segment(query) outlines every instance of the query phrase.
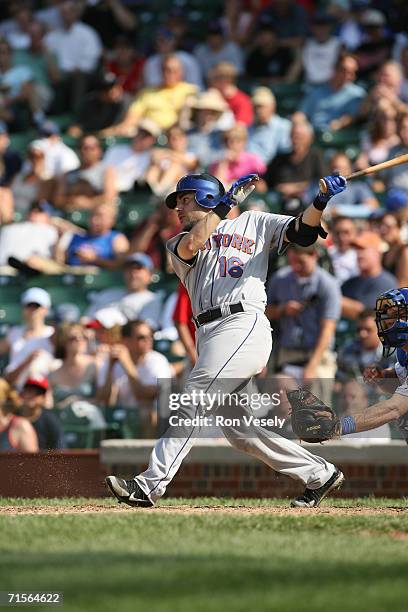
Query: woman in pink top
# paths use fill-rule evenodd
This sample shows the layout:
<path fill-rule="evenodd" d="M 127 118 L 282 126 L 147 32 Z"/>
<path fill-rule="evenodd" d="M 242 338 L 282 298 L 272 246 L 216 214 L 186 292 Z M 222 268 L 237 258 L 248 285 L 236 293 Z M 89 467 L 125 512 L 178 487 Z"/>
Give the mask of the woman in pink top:
<path fill-rule="evenodd" d="M 224 184 L 229 186 L 232 182 L 236 180 L 241 176 L 254 173 L 261 175 L 266 171 L 266 166 L 262 159 L 256 154 L 246 151 L 247 139 L 247 130 L 244 125 L 239 123 L 230 129 L 224 132 L 223 136 L 224 140 L 225 148 L 222 159 L 210 165 L 209 172 L 217 177 Z"/>

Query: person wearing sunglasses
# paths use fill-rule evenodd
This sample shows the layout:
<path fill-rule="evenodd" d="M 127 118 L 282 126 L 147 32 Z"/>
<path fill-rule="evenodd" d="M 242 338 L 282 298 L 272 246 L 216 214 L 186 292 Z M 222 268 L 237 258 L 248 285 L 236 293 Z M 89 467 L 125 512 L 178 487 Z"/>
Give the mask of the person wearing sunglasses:
<path fill-rule="evenodd" d="M 98 397 L 109 406 L 132 407 L 132 411 L 136 409 L 142 437 L 148 437 L 154 435 L 158 416 L 157 401 L 160 397 L 161 391 L 166 385 L 164 383 L 172 378 L 172 369 L 166 357 L 153 349 L 153 334 L 152 329 L 144 320 L 139 319 L 126 323 L 122 328 L 122 342 L 111 345 L 109 356 L 100 373 L 99 381 Z"/>
<path fill-rule="evenodd" d="M 24 292 L 21 298 L 23 325 L 13 326 L 4 339 L 0 340 L 0 354 L 9 353 L 9 362 L 5 371 L 7 381 L 20 390 L 29 376 L 47 376 L 54 360 L 54 350 L 52 339 L 54 328 L 46 324 L 45 320 L 51 307 L 51 297 L 44 289 L 37 287 L 31 287 Z"/>

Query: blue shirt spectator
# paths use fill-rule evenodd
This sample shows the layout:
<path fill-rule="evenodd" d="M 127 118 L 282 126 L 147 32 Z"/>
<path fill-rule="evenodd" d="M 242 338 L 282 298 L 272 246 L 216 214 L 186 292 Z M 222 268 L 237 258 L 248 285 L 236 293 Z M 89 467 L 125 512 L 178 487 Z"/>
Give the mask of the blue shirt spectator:
<path fill-rule="evenodd" d="M 291 141 L 290 137 L 291 127 L 291 122 L 287 119 L 275 114 L 276 108 L 276 101 L 274 96 L 268 87 L 257 87 L 254 92 L 252 98 L 255 116 L 255 122 L 248 128 L 248 151 L 258 154 L 262 158 L 265 163 L 269 163 L 278 153 L 288 153 L 291 149 Z"/>
<path fill-rule="evenodd" d="M 314 127 L 322 131 L 329 130 L 337 130 L 349 124 L 358 111 L 361 103 L 366 94 L 365 90 L 354 82 L 357 71 L 357 64 L 354 58 L 350 56 L 344 56 L 338 62 L 333 77 L 329 82 L 314 86 L 305 96 L 301 104 L 300 109 L 308 118 Z"/>
<path fill-rule="evenodd" d="M 93 210 L 91 214 L 88 232 L 75 234 L 68 245 L 65 254 L 65 260 L 68 265 L 93 265 L 108 268 L 113 268 L 117 267 L 120 257 L 128 251 L 129 243 L 126 237 L 121 233 L 112 229 L 115 223 L 116 213 L 115 207 L 105 204 L 100 204 Z"/>
<path fill-rule="evenodd" d="M 374 309 L 378 295 L 394 287 L 398 286 L 396 277 L 384 270 L 382 264 L 382 241 L 377 233 L 370 231 L 363 231 L 357 237 L 352 244 L 357 250 L 357 262 L 359 269 L 359 275 L 351 278 L 342 285 L 342 315 L 347 318 L 352 319 L 356 319 L 365 308 Z"/>
<path fill-rule="evenodd" d="M 288 253 L 290 265 L 279 270 L 271 277 L 267 288 L 268 304 L 282 307 L 279 319 L 279 345 L 284 348 L 313 350 L 320 334 L 323 320 L 331 320 L 335 321 L 340 318 L 341 298 L 339 284 L 335 278 L 317 265 L 317 255 L 313 246 L 301 250 L 291 247 Z M 330 345 L 334 342 L 333 336 Z"/>

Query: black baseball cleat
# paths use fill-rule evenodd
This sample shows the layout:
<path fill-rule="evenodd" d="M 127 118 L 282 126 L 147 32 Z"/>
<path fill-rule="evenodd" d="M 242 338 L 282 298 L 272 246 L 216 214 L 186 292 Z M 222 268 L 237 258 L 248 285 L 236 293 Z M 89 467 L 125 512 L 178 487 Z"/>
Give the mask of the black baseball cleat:
<path fill-rule="evenodd" d="M 133 507 L 151 507 L 154 505 L 140 487 L 134 479 L 128 480 L 123 479 L 113 476 L 109 476 L 105 478 L 106 484 L 110 490 L 120 503 L 124 503 Z"/>
<path fill-rule="evenodd" d="M 291 507 L 310 508 L 318 507 L 321 501 L 332 491 L 341 487 L 345 479 L 344 476 L 340 470 L 336 468 L 334 473 L 326 483 L 319 488 L 313 489 L 306 488 L 302 495 L 292 500 Z"/>

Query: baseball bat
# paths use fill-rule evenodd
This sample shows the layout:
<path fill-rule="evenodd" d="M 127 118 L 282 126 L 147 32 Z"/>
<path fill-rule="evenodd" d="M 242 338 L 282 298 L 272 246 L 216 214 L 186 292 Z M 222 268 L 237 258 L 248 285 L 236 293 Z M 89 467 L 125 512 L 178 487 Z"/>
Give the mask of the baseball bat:
<path fill-rule="evenodd" d="M 403 155 L 399 156 L 381 163 L 374 165 L 359 171 L 353 173 L 345 177 L 348 180 L 354 179 L 360 177 L 369 175 L 377 172 L 384 169 L 399 165 L 404 163 L 408 163 L 408 153 Z M 326 193 L 328 188 L 324 179 L 319 179 L 319 188 L 321 193 Z"/>

